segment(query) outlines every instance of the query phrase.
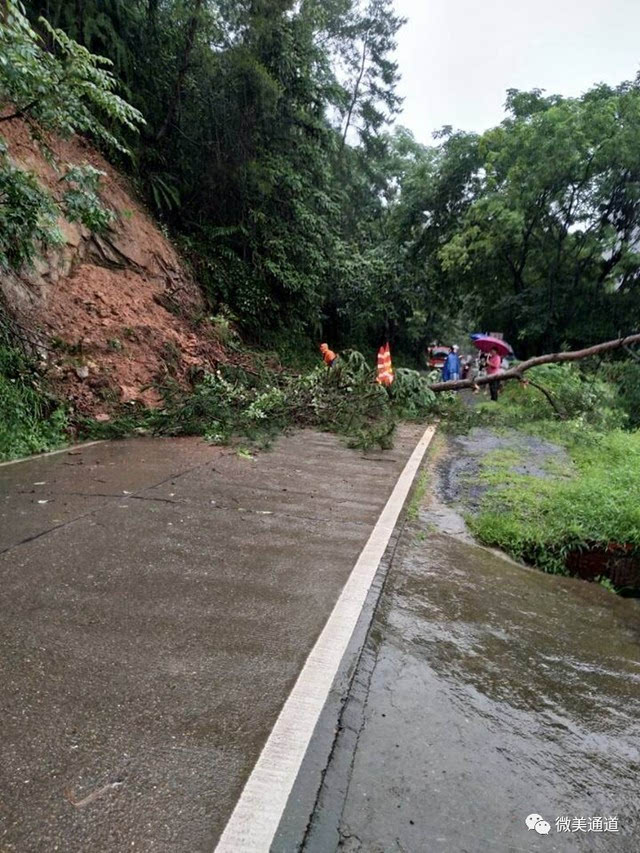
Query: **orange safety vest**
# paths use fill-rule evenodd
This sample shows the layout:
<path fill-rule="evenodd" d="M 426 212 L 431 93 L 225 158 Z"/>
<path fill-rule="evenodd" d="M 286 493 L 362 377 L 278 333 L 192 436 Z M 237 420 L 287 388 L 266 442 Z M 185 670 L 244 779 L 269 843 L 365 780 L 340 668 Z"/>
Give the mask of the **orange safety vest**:
<path fill-rule="evenodd" d="M 320 348 L 323 358 L 324 362 L 330 367 L 337 357 L 336 353 L 329 349 L 327 344 L 321 344 Z"/>
<path fill-rule="evenodd" d="M 379 348 L 377 366 L 377 377 L 376 381 L 380 384 L 388 387 L 394 382 L 394 374 L 391 359 L 389 344 Z"/>

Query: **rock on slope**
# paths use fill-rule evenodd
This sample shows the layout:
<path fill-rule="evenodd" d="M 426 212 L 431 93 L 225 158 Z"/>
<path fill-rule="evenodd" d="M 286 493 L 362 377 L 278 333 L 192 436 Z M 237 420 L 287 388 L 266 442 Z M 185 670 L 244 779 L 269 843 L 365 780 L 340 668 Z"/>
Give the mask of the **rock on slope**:
<path fill-rule="evenodd" d="M 92 235 L 85 227 L 63 220 L 59 224 L 67 244 L 42 256 L 32 268 L 15 273 L 0 272 L 0 291 L 16 322 L 42 358 L 58 391 L 73 403 L 77 411 L 87 414 L 105 413 L 111 403 L 137 400 L 152 406 L 160 400 L 151 384 L 169 371 L 180 381 L 186 382 L 192 368 L 212 367 L 224 357 L 224 349 L 204 324 L 198 328 L 194 321 L 206 310 L 200 292 L 180 261 L 173 247 L 135 199 L 123 178 L 81 138 L 66 140 L 47 140 L 59 163 L 79 164 L 88 163 L 106 173 L 101 186 L 102 202 L 117 213 L 117 219 L 107 235 Z M 24 123 L 12 122 L 1 129 L 14 164 L 35 172 L 44 186 L 56 194 L 60 176 L 35 145 Z"/>

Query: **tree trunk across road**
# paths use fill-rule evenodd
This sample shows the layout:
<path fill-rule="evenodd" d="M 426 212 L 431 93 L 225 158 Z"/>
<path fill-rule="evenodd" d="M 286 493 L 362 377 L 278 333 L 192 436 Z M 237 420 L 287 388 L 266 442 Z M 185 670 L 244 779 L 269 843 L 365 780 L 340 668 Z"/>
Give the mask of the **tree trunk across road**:
<path fill-rule="evenodd" d="M 562 352 L 551 354 L 547 354 L 527 360 L 508 370 L 494 374 L 476 378 L 433 383 L 429 387 L 433 392 L 454 391 L 473 388 L 496 380 L 503 381 L 514 379 L 524 382 L 524 372 L 538 366 L 545 364 L 577 361 L 595 355 L 599 355 L 635 344 L 640 344 L 640 333 L 601 343 L 582 350 Z"/>

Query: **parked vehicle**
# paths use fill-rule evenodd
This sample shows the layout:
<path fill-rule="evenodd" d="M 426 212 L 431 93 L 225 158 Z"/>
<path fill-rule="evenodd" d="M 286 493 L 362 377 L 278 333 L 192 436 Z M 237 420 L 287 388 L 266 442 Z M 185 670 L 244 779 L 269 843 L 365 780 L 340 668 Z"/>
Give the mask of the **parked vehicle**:
<path fill-rule="evenodd" d="M 443 345 L 433 345 L 427 348 L 426 357 L 428 368 L 433 370 L 437 369 L 440 370 L 443 368 L 445 361 L 451 350 L 451 348 Z"/>

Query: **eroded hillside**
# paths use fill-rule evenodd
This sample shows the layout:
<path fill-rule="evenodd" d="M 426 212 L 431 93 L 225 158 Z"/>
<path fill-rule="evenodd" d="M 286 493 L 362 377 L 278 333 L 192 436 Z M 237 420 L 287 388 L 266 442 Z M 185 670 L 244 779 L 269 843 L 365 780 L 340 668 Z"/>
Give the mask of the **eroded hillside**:
<path fill-rule="evenodd" d="M 50 160 L 33 140 L 25 124 L 13 120 L 2 129 L 13 164 L 36 173 L 43 186 L 55 195 L 60 193 L 60 173 L 53 164 L 90 164 L 105 173 L 101 183 L 102 201 L 117 215 L 111 228 L 101 234 L 91 233 L 85 226 L 63 219 L 58 222 L 65 244 L 41 254 L 33 266 L 16 272 L 0 271 L 0 283 L 4 300 L 25 337 L 31 342 L 56 390 L 81 413 L 106 417 L 115 404 L 137 400 L 151 406 L 160 400 L 155 384 L 169 375 L 185 384 L 195 370 L 211 368 L 226 355 L 210 326 L 201 322 L 206 307 L 196 284 L 183 265 L 174 248 L 138 202 L 123 177 L 81 138 L 45 140 L 55 156 Z"/>

